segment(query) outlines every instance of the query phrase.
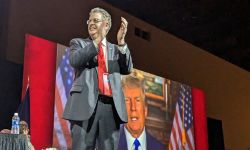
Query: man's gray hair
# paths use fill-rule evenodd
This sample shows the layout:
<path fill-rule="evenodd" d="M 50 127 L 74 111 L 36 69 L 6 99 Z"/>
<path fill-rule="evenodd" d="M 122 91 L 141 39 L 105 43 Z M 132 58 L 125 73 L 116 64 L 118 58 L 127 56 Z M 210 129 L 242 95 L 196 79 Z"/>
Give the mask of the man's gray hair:
<path fill-rule="evenodd" d="M 89 14 L 90 15 L 94 13 L 101 13 L 103 18 L 103 19 L 108 21 L 109 27 L 108 31 L 109 31 L 112 25 L 111 15 L 105 10 L 102 8 L 97 7 L 92 9 L 91 10 Z"/>

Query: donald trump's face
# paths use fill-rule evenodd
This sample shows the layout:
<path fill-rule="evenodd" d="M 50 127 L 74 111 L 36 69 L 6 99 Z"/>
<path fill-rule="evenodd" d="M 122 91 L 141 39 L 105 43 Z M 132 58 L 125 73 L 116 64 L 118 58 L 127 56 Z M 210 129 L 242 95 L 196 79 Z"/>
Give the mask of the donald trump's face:
<path fill-rule="evenodd" d="M 145 104 L 144 98 L 145 98 L 142 88 L 135 86 L 129 87 L 125 86 L 123 89 L 125 97 L 126 107 L 128 115 L 128 122 L 125 126 L 126 128 L 134 138 L 138 138 L 141 134 L 143 131 L 145 124 L 145 119 L 147 115 L 147 107 Z"/>

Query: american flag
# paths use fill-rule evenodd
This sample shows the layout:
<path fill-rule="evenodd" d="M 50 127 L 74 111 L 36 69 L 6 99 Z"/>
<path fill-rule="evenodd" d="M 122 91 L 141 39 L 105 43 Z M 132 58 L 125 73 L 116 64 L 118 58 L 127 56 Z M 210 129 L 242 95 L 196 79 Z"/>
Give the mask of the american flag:
<path fill-rule="evenodd" d="M 181 84 L 180 89 L 178 94 L 178 98 L 176 104 L 176 110 L 173 121 L 173 124 L 170 137 L 169 144 L 169 150 L 194 150 L 195 148 L 194 139 L 193 120 L 192 105 L 191 88 L 185 85 Z"/>
<path fill-rule="evenodd" d="M 54 124 L 53 143 L 53 147 L 55 147 L 62 150 L 67 150 L 71 149 L 71 148 L 70 125 L 68 121 L 63 120 L 62 117 L 63 112 L 67 99 L 69 95 L 69 91 L 72 85 L 73 79 L 73 69 L 70 65 L 69 60 L 69 50 L 67 47 L 63 52 L 62 58 L 56 58 L 60 60 L 56 73 L 56 80 L 55 99 L 54 120 Z M 62 52 L 62 49 L 58 49 L 58 53 Z"/>

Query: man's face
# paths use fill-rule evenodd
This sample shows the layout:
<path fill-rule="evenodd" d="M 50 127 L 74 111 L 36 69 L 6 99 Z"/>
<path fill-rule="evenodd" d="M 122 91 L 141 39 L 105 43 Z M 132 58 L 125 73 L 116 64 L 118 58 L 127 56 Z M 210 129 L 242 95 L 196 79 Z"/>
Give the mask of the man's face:
<path fill-rule="evenodd" d="M 88 30 L 89 34 L 93 40 L 97 38 L 98 37 L 102 37 L 102 38 L 106 36 L 106 33 L 109 26 L 108 25 L 107 21 L 104 21 L 101 13 L 92 13 L 89 18 L 88 23 L 87 21 L 88 26 Z"/>
<path fill-rule="evenodd" d="M 123 89 L 125 97 L 126 106 L 128 115 L 128 122 L 125 126 L 128 131 L 130 132 L 133 137 L 138 138 L 141 134 L 143 131 L 145 124 L 145 118 L 147 115 L 147 107 L 145 107 L 144 95 L 141 88 L 139 87 L 124 87 Z"/>

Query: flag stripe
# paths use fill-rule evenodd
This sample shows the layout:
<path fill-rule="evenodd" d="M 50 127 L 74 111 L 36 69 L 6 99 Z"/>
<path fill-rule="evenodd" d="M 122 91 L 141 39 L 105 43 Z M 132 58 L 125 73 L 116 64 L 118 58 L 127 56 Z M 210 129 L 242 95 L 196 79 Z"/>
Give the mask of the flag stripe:
<path fill-rule="evenodd" d="M 181 134 L 180 130 L 181 130 L 179 126 L 179 123 L 175 120 L 179 120 L 177 119 L 175 119 L 174 124 L 175 127 L 173 128 L 173 132 L 175 136 L 174 135 L 175 139 L 174 141 L 175 143 L 176 147 L 177 145 L 177 149 L 180 149 L 180 141 L 179 143 L 181 135 L 180 132 Z M 175 118 L 178 118 L 177 114 L 176 113 Z"/>
<path fill-rule="evenodd" d="M 56 99 L 56 103 L 55 101 L 56 107 L 58 118 L 59 116 L 59 122 L 61 126 L 62 132 L 62 137 L 63 135 L 65 139 L 68 146 L 71 145 L 70 133 L 67 122 L 64 120 L 62 120 L 60 115 L 58 115 L 58 114 L 62 114 L 63 112 L 62 104 L 60 100 L 61 100 L 60 96 L 58 92 L 57 85 L 56 88 L 56 94 L 58 97 Z"/>
<path fill-rule="evenodd" d="M 67 100 L 66 94 L 65 90 L 66 91 L 63 84 L 63 81 L 60 69 L 58 68 L 56 75 L 56 85 L 58 89 L 59 94 L 61 98 L 61 100 L 60 98 L 62 104 L 62 108 L 66 108 L 65 107 Z"/>
<path fill-rule="evenodd" d="M 195 148 L 194 143 L 194 136 L 193 138 L 194 133 L 193 130 L 190 130 L 186 133 L 188 133 L 189 138 L 188 138 L 190 142 L 190 146 L 192 147 L 193 150 Z"/>
<path fill-rule="evenodd" d="M 188 132 L 186 132 L 188 136 L 187 141 L 186 147 L 188 147 L 185 149 L 193 149 L 193 146 L 192 148 L 190 139 L 191 137 L 193 139 L 192 133 L 190 131 L 192 130 L 188 130 Z M 182 131 L 181 130 L 183 121 L 182 123 L 180 115 L 179 113 L 176 113 L 178 119 L 177 119 L 179 123 L 179 127 L 178 128 L 180 136 L 180 137 L 182 136 L 181 133 Z M 179 142 L 178 142 L 181 149 L 182 145 L 181 138 L 179 138 L 178 136 Z M 176 107 L 177 109 L 178 110 L 179 110 L 179 106 L 178 103 Z M 193 144 L 193 141 L 192 142 Z"/>
<path fill-rule="evenodd" d="M 173 124 L 170 137 L 169 146 L 171 149 L 175 150 L 193 150 L 195 149 L 194 142 L 193 121 L 192 106 L 191 89 L 188 87 L 184 85 L 181 85 L 180 92 L 176 102 L 176 110 L 174 115 Z"/>
<path fill-rule="evenodd" d="M 181 117 L 179 112 L 176 113 L 176 118 L 175 119 L 177 122 L 178 126 L 177 127 L 178 131 L 178 135 L 179 135 L 177 139 L 178 144 L 177 142 L 177 144 L 179 149 L 181 150 L 182 148 L 182 124 Z M 177 110 L 179 110 L 179 106 L 177 102 L 176 109 Z"/>
<path fill-rule="evenodd" d="M 58 140 L 59 146 L 57 146 L 61 148 L 62 150 L 64 146 L 66 150 L 67 148 L 67 144 L 65 139 L 63 135 L 63 131 L 60 124 L 59 118 L 57 112 L 58 111 L 55 111 L 54 120 L 54 127 L 55 125 L 54 129 L 56 133 L 56 136 Z M 54 144 L 55 146 L 55 143 Z"/>
<path fill-rule="evenodd" d="M 58 149 L 60 148 L 58 146 L 60 145 L 55 131 L 53 133 L 53 141 L 54 145 L 53 146 Z"/>
<path fill-rule="evenodd" d="M 69 91 L 72 85 L 73 79 L 73 69 L 70 65 L 69 60 L 69 49 L 65 47 L 58 44 L 57 47 L 57 56 L 58 64 L 56 72 L 56 84 L 55 93 L 56 97 L 55 102 L 55 106 L 54 111 L 55 109 L 55 114 L 54 119 L 55 117 L 55 123 L 54 128 L 55 134 L 58 139 L 59 143 L 54 142 L 54 147 L 60 147 L 60 149 L 71 149 L 71 144 L 70 127 L 70 123 L 67 121 L 62 119 L 63 111 L 65 107 L 67 100 L 68 95 L 69 97 Z M 58 144 L 60 145 L 55 145 Z"/>
<path fill-rule="evenodd" d="M 185 145 L 187 145 L 189 149 L 193 149 L 192 145 L 191 144 L 191 140 L 189 135 L 188 134 L 189 138 L 187 138 L 187 144 Z M 187 132 L 188 133 L 190 130 Z"/>
<path fill-rule="evenodd" d="M 174 131 L 177 129 L 175 127 L 174 129 L 173 134 L 172 138 L 173 136 L 173 141 L 175 141 L 171 144 L 173 144 L 173 149 L 176 149 L 176 144 L 178 144 L 177 139 L 178 141 L 178 132 Z M 176 125 L 176 122 L 174 122 L 174 125 Z M 177 128 L 178 128 L 178 127 L 177 126 Z"/>

